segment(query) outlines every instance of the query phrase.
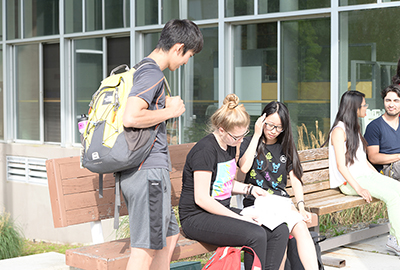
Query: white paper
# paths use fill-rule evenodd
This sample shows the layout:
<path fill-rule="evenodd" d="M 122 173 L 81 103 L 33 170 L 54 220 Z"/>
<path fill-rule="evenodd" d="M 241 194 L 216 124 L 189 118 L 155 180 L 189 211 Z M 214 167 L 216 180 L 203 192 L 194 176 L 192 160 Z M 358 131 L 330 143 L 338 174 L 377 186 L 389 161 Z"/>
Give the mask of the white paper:
<path fill-rule="evenodd" d="M 244 208 L 241 212 L 242 215 L 246 215 L 255 216 L 257 221 L 271 230 L 275 229 L 278 226 L 283 223 L 287 223 L 290 233 L 292 229 L 298 222 L 303 220 L 303 216 L 296 210 L 293 209 L 293 205 L 291 199 L 282 196 L 274 195 L 268 195 L 266 196 L 261 196 L 256 198 L 253 206 L 248 207 Z"/>

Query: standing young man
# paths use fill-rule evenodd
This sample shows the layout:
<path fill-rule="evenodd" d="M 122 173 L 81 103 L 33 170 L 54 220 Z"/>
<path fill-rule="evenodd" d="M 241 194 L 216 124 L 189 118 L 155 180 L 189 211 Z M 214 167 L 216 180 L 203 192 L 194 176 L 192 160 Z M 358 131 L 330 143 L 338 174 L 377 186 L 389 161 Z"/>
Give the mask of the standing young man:
<path fill-rule="evenodd" d="M 203 44 L 203 37 L 197 25 L 188 20 L 170 20 L 163 28 L 156 48 L 145 58 L 146 64 L 142 66 L 134 74 L 134 83 L 128 99 L 123 121 L 126 127 L 143 128 L 150 127 L 160 124 L 157 138 L 151 151 L 139 170 L 135 169 L 128 170 L 121 173 L 121 188 L 128 208 L 129 214 L 131 241 L 131 253 L 127 269 L 169 269 L 170 260 L 179 235 L 179 228 L 173 211 L 171 207 L 171 188 L 169 174 L 169 156 L 165 120 L 178 117 L 186 110 L 182 100 L 179 96 L 171 97 L 166 96 L 164 90 L 164 76 L 162 71 L 167 68 L 173 71 L 177 69 L 182 65 L 187 63 L 190 57 L 201 51 Z"/>
<path fill-rule="evenodd" d="M 397 84 L 392 84 L 380 92 L 384 102 L 385 113 L 381 116 L 373 121 L 368 125 L 364 136 L 368 144 L 367 149 L 368 160 L 370 161 L 380 173 L 383 168 L 383 165 L 392 163 L 400 160 L 400 130 L 399 125 L 400 103 L 400 86 Z M 386 246 L 396 251 L 397 254 L 400 254 L 400 248 L 397 243 L 396 239 L 393 235 L 389 235 Z"/>

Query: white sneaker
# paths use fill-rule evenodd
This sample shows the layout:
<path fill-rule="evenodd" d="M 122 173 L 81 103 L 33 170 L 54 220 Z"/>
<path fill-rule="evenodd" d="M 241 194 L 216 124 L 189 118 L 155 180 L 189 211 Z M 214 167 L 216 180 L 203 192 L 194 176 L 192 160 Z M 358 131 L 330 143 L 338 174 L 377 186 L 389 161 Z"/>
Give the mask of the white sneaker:
<path fill-rule="evenodd" d="M 389 235 L 388 238 L 388 242 L 387 240 L 386 247 L 387 247 L 392 250 L 399 256 L 400 256 L 400 248 L 398 244 L 397 240 L 395 236 Z"/>

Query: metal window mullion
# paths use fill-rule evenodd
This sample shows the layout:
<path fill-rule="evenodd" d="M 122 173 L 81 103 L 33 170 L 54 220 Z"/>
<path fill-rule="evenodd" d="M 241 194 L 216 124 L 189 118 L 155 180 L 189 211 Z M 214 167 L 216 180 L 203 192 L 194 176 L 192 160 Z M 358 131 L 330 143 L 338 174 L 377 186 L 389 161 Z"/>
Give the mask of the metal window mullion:
<path fill-rule="evenodd" d="M 339 104 L 339 71 L 339 14 L 339 0 L 331 0 L 331 74 L 330 83 L 331 87 L 330 104 L 330 124 L 332 125 L 336 116 L 336 112 L 338 108 Z"/>
<path fill-rule="evenodd" d="M 225 0 L 218 0 L 218 79 L 218 98 L 219 108 L 223 103 L 225 96 L 225 89 L 230 87 L 225 87 L 225 79 L 232 77 L 232 74 L 225 74 L 231 72 L 225 72 L 225 65 L 229 57 L 225 57 L 226 52 L 225 51 L 225 31 L 224 12 L 225 10 L 224 6 Z M 231 92 L 234 88 L 230 88 Z"/>
<path fill-rule="evenodd" d="M 39 124 L 40 130 L 39 128 L 40 135 L 39 140 L 42 144 L 44 141 L 44 87 L 43 78 L 44 74 L 43 69 L 43 43 L 39 43 L 39 56 L 38 54 L 39 62 L 39 112 Z"/>
<path fill-rule="evenodd" d="M 130 66 L 133 66 L 136 61 L 136 35 L 135 26 L 136 28 L 135 21 L 135 17 L 136 19 L 135 12 L 135 3 L 131 3 L 130 8 Z"/>
<path fill-rule="evenodd" d="M 258 0 L 254 0 L 254 15 L 258 15 Z"/>
<path fill-rule="evenodd" d="M 102 38 L 103 48 L 102 58 L 103 66 L 103 78 L 106 78 L 108 76 L 107 67 L 107 38 L 105 37 Z"/>
<path fill-rule="evenodd" d="M 102 30 L 106 29 L 105 24 L 105 0 L 102 0 Z"/>
<path fill-rule="evenodd" d="M 86 31 L 86 0 L 82 0 L 82 32 L 85 33 Z"/>
<path fill-rule="evenodd" d="M 158 0 L 158 24 L 161 25 L 162 23 L 162 0 Z"/>
<path fill-rule="evenodd" d="M 24 11 L 23 0 L 20 0 L 20 11 L 21 11 L 20 15 L 21 19 L 20 20 L 21 24 L 21 28 L 20 29 L 21 31 L 20 36 L 22 40 L 24 37 Z M 18 12 L 17 13 L 18 15 Z"/>
<path fill-rule="evenodd" d="M 180 19 L 187 19 L 188 17 L 188 0 L 179 0 L 179 13 Z"/>
<path fill-rule="evenodd" d="M 277 22 L 277 72 L 277 100 L 280 101 L 281 101 L 281 92 L 284 90 L 281 90 L 281 77 L 282 72 L 281 67 L 281 61 L 282 53 L 281 55 L 282 50 L 281 45 L 281 32 L 282 34 L 281 27 L 281 22 L 279 19 Z"/>
<path fill-rule="evenodd" d="M 14 45 L 10 45 L 10 69 L 12 72 L 10 83 L 10 89 L 12 89 L 12 94 L 10 95 L 12 102 L 12 107 L 13 115 L 15 115 L 15 119 L 11 119 L 11 120 L 13 127 L 13 131 L 12 138 L 14 142 L 17 138 L 17 125 L 18 119 L 16 101 L 17 103 L 17 96 L 16 98 L 17 93 L 16 88 L 16 76 L 15 76 L 17 69 L 15 62 L 16 64 L 16 49 Z"/>

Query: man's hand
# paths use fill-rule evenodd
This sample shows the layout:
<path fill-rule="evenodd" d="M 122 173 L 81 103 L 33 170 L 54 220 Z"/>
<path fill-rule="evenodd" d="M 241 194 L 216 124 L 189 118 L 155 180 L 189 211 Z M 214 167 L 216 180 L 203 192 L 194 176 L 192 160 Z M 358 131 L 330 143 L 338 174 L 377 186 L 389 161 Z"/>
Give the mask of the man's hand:
<path fill-rule="evenodd" d="M 181 115 L 185 112 L 185 106 L 182 99 L 178 96 L 171 97 L 167 96 L 166 97 L 166 103 L 165 108 L 170 110 L 171 114 L 171 118 L 179 117 Z"/>

